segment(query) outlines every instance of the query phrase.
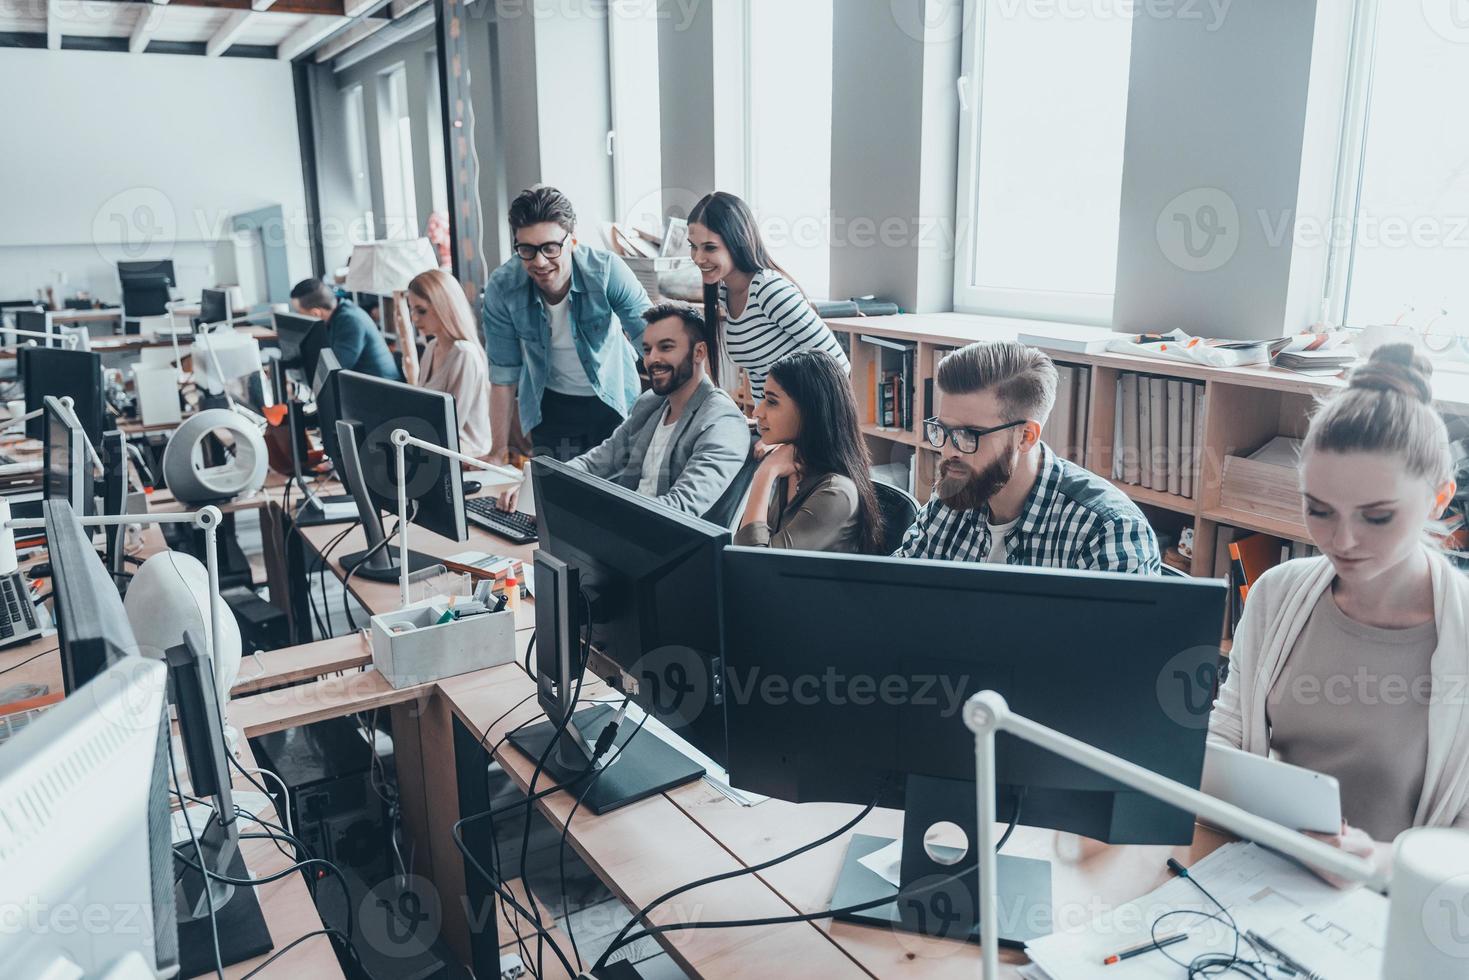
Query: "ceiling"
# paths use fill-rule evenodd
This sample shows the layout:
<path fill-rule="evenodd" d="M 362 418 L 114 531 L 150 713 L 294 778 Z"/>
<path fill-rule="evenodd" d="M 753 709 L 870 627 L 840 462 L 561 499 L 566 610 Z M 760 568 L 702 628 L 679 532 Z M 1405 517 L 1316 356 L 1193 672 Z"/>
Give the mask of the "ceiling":
<path fill-rule="evenodd" d="M 290 61 L 310 53 L 315 61 L 326 61 L 428 0 L 174 0 L 158 4 L 139 0 L 29 0 L 0 6 L 0 46 L 104 50 L 213 56 L 277 58 Z"/>

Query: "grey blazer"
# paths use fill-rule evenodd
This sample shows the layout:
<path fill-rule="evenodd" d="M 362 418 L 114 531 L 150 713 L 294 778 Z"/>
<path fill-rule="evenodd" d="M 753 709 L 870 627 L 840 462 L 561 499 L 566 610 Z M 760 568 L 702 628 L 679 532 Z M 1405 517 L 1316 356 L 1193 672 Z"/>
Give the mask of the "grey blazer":
<path fill-rule="evenodd" d="M 716 503 L 739 471 L 751 448 L 750 430 L 743 414 L 724 391 L 704 376 L 675 425 L 653 499 L 682 512 L 701 517 Z M 568 465 L 635 490 L 641 481 L 643 463 L 657 425 L 661 424 L 666 398 L 647 390 L 635 400 L 629 414 L 608 439 L 591 450 L 571 460 Z"/>

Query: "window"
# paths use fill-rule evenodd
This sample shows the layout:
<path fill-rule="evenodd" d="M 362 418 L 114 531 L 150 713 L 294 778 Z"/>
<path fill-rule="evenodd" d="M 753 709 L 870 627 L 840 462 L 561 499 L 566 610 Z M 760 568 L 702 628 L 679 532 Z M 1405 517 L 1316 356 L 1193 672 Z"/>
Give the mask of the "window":
<path fill-rule="evenodd" d="M 380 150 L 382 169 L 384 234 L 389 239 L 415 237 L 419 232 L 413 171 L 412 142 L 404 66 L 400 64 L 383 74 L 381 81 Z"/>
<path fill-rule="evenodd" d="M 613 167 L 615 213 L 623 225 L 662 234 L 663 206 L 659 96 L 658 30 L 658 7 L 652 2 L 622 2 L 608 5 L 609 25 L 611 110 L 612 131 L 608 135 Z"/>
<path fill-rule="evenodd" d="M 448 174 L 445 157 L 445 148 L 442 109 L 438 81 L 438 51 L 431 51 L 426 56 L 425 70 L 428 83 L 425 87 L 427 95 L 428 147 L 431 200 L 433 211 L 444 215 L 447 221 L 449 207 Z"/>
<path fill-rule="evenodd" d="M 954 307 L 961 311 L 1050 318 L 1105 324 L 1110 322 L 1115 279 L 1132 21 L 1127 5 L 1016 4 L 1007 0 L 975 0 L 973 43 L 964 53 Z"/>
<path fill-rule="evenodd" d="M 811 298 L 827 297 L 830 281 L 833 0 L 749 0 L 746 39 L 748 56 L 747 159 L 748 200 L 759 221 L 761 233 L 773 256 Z"/>
<path fill-rule="evenodd" d="M 1430 349 L 1469 361 L 1469 197 L 1469 129 L 1463 125 L 1462 100 L 1449 94 L 1469 91 L 1469 17 L 1455 18 L 1455 2 L 1436 4 L 1377 4 L 1376 32 L 1363 32 L 1364 57 L 1359 57 L 1357 87 L 1369 93 L 1355 131 L 1347 131 L 1348 157 L 1360 160 L 1360 173 L 1345 173 L 1347 212 L 1333 224 L 1333 304 L 1345 326 L 1360 327 L 1402 322 L 1422 334 Z"/>
<path fill-rule="evenodd" d="M 355 221 L 349 231 L 349 235 L 353 244 L 370 241 L 374 238 L 372 201 L 365 130 L 364 95 L 361 85 L 355 85 L 346 91 L 344 99 L 345 123 L 345 136 L 347 144 L 347 156 L 354 207 L 361 220 L 360 226 Z"/>

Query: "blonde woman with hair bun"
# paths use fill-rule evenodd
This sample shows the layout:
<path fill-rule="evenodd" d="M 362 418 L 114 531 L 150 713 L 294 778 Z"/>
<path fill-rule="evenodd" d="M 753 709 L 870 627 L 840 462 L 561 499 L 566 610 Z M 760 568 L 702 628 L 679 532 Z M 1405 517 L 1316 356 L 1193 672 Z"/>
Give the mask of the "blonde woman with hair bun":
<path fill-rule="evenodd" d="M 415 331 L 429 339 L 419 367 L 418 386 L 447 393 L 454 396 L 459 427 L 460 452 L 477 457 L 489 456 L 492 445 L 489 411 L 489 371 L 487 357 L 475 333 L 475 321 L 462 287 L 452 276 L 436 268 L 419 274 L 408 286 L 409 311 Z"/>
<path fill-rule="evenodd" d="M 1469 827 L 1469 578 L 1452 565 L 1427 534 L 1457 491 L 1447 429 L 1432 403 L 1431 364 L 1406 343 L 1381 346 L 1312 417 L 1303 445 L 1299 471 L 1304 523 L 1321 556 L 1288 561 L 1270 570 L 1251 586 L 1210 723 L 1210 739 L 1330 775 L 1340 783 L 1344 827 L 1321 839 L 1387 867 L 1392 839 L 1409 827 Z"/>

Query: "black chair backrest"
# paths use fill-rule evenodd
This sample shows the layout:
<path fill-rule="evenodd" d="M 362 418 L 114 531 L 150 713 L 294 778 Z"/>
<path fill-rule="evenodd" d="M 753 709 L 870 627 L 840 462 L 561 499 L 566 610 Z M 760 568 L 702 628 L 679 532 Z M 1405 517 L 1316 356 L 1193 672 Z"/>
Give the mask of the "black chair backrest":
<path fill-rule="evenodd" d="M 731 528 L 744 501 L 759 462 L 751 451 L 739 470 L 725 491 L 703 516 L 704 519 L 721 527 Z M 757 435 L 752 433 L 752 448 Z"/>
<path fill-rule="evenodd" d="M 919 507 L 917 500 L 910 494 L 898 487 L 879 481 L 873 481 L 879 510 L 883 520 L 883 533 L 881 554 L 890 554 L 898 548 L 905 533 L 915 520 Z"/>

